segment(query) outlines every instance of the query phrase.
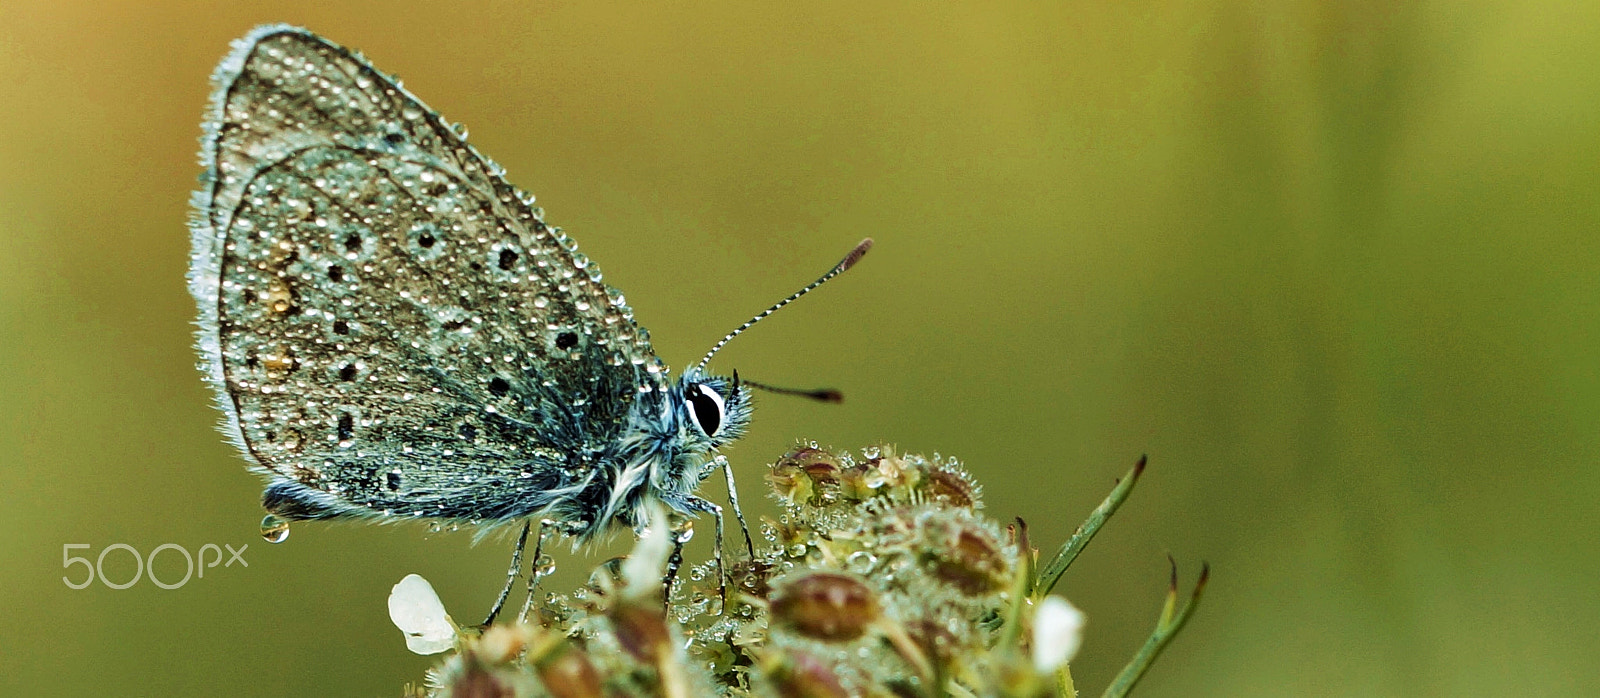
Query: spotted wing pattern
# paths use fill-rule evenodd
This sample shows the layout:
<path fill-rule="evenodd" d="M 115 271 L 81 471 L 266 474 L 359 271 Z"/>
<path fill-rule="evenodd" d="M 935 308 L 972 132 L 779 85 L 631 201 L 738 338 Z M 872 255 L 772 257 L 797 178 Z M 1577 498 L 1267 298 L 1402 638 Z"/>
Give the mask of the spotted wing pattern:
<path fill-rule="evenodd" d="M 268 479 L 266 507 L 288 518 L 396 515 L 492 521 L 530 515 L 604 476 L 601 452 L 616 441 L 637 400 L 658 400 L 670 383 L 621 293 L 602 284 L 600 272 L 559 229 L 545 225 L 532 197 L 507 184 L 500 168 L 464 142 L 464 134 L 358 55 L 310 33 L 289 27 L 265 27 L 242 39 L 219 69 L 202 156 L 207 172 L 195 203 L 190 287 L 200 306 L 199 350 L 226 419 L 224 430 Z"/>

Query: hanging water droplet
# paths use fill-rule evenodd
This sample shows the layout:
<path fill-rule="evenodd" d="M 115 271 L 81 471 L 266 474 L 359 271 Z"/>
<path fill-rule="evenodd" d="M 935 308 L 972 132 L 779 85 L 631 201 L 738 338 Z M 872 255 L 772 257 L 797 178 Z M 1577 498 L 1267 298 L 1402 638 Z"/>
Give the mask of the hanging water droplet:
<path fill-rule="evenodd" d="M 692 538 L 694 534 L 693 525 L 693 521 L 685 520 L 673 529 L 674 540 L 679 544 L 687 544 Z"/>
<path fill-rule="evenodd" d="M 289 522 L 269 513 L 262 519 L 260 531 L 263 539 L 270 543 L 280 543 L 286 540 L 289 534 Z"/>
<path fill-rule="evenodd" d="M 548 555 L 542 555 L 535 561 L 534 570 L 534 574 L 538 577 L 543 577 L 551 575 L 556 571 L 556 563 L 553 557 Z"/>

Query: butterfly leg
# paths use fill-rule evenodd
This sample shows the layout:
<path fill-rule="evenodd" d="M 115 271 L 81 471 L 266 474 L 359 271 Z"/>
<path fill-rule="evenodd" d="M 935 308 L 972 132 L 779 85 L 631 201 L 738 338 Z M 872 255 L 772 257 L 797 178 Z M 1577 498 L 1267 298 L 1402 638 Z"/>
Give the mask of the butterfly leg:
<path fill-rule="evenodd" d="M 729 495 L 729 503 L 740 526 L 744 541 L 747 547 L 747 552 L 753 561 L 755 557 L 753 544 L 747 524 L 738 500 L 738 495 L 730 462 L 726 458 L 722 458 L 722 466 L 726 476 Z M 721 528 L 719 524 L 719 536 Z"/>
<path fill-rule="evenodd" d="M 673 549 L 668 558 L 662 581 L 664 606 L 670 606 L 673 588 L 676 581 L 677 574 L 683 562 L 682 550 L 684 546 L 683 540 L 674 535 Z"/>
<path fill-rule="evenodd" d="M 519 623 L 526 623 L 531 615 L 540 579 L 544 576 L 540 571 L 543 544 L 549 531 L 559 525 L 555 521 L 542 518 L 533 554 L 532 565 L 528 579 L 527 596 L 519 616 Z"/>
<path fill-rule="evenodd" d="M 492 624 L 503 607 L 510 593 L 521 570 L 521 560 L 531 525 L 531 521 L 524 524 L 518 539 L 507 574 L 507 581 L 482 625 L 485 629 Z M 535 558 L 537 559 L 538 554 L 536 549 Z"/>
<path fill-rule="evenodd" d="M 716 528 L 715 532 L 713 556 L 717 568 L 719 596 L 724 608 L 727 604 L 727 584 L 728 576 L 724 562 L 724 517 L 722 507 L 708 500 L 697 497 L 692 497 L 685 501 L 691 510 L 713 514 Z M 671 575 L 675 574 L 677 568 L 669 561 L 668 591 L 670 591 Z M 681 562 L 681 541 L 674 550 L 674 557 Z"/>

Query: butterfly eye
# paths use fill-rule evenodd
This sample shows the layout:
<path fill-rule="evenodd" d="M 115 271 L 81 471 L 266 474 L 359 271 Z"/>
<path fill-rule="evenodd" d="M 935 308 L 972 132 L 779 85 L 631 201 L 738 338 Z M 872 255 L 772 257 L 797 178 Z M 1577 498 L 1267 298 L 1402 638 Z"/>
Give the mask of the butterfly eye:
<path fill-rule="evenodd" d="M 686 400 L 698 426 L 706 436 L 715 436 L 722 425 L 725 409 L 723 398 L 714 390 L 702 384 L 692 384 L 686 392 Z"/>

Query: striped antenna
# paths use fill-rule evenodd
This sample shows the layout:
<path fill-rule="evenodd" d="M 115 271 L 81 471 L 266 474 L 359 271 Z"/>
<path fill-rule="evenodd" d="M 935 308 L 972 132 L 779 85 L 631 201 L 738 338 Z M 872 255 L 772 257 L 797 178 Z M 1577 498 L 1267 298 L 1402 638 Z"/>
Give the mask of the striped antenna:
<path fill-rule="evenodd" d="M 864 239 L 830 270 L 815 281 L 758 314 L 722 338 L 695 366 L 695 372 L 702 372 L 714 355 L 734 338 L 755 324 L 854 266 L 872 247 L 874 241 L 870 238 Z"/>

